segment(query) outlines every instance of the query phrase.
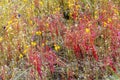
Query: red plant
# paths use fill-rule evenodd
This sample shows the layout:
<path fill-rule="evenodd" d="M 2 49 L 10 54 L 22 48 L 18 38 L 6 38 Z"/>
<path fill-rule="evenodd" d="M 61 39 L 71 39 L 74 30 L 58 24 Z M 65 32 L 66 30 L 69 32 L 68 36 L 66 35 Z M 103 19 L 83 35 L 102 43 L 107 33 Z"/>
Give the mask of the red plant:
<path fill-rule="evenodd" d="M 38 73 L 42 80 L 42 70 L 41 69 L 42 65 L 42 61 L 40 56 L 38 52 L 36 51 L 31 51 L 34 49 L 31 49 L 29 55 L 30 64 L 31 62 L 33 64 Z"/>
<path fill-rule="evenodd" d="M 91 48 L 93 56 L 96 60 L 97 61 L 98 61 L 98 57 L 97 52 L 94 46 L 91 47 Z"/>
<path fill-rule="evenodd" d="M 54 71 L 54 64 L 56 64 L 57 56 L 55 55 L 56 54 L 51 51 L 47 52 L 46 52 L 44 56 L 45 56 L 46 62 L 47 62 L 51 72 L 52 74 Z"/>
<path fill-rule="evenodd" d="M 40 52 L 36 51 L 33 50 L 35 49 L 31 49 L 29 55 L 30 64 L 31 62 L 33 64 L 38 73 L 42 80 L 42 72 L 43 72 L 41 68 L 43 66 L 48 66 L 50 70 L 51 74 L 53 74 L 55 70 L 54 67 L 55 64 L 58 64 L 60 66 L 65 66 L 64 62 L 58 58 L 58 57 L 47 45 L 47 48 L 46 46 L 44 50 L 42 49 L 41 55 Z M 44 61 L 44 65 L 43 63 Z"/>
<path fill-rule="evenodd" d="M 84 58 L 83 55 L 82 51 L 79 45 L 80 44 L 75 44 L 73 47 L 74 52 L 77 59 L 82 58 L 83 59 Z"/>
<path fill-rule="evenodd" d="M 105 66 L 109 66 L 114 70 L 112 71 L 116 72 L 116 68 L 115 68 L 113 60 L 112 60 L 109 56 L 105 58 L 104 64 Z"/>

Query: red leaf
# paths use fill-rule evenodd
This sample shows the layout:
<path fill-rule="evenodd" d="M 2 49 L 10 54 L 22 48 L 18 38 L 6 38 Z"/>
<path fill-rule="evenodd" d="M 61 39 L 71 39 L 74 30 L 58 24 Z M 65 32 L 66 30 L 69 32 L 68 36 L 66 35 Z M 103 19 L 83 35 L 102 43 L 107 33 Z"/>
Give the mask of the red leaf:
<path fill-rule="evenodd" d="M 116 72 L 116 68 L 112 65 L 109 66 L 113 69 L 114 72 Z"/>
<path fill-rule="evenodd" d="M 108 56 L 109 57 L 105 58 L 104 64 L 106 65 L 104 66 L 109 66 L 114 70 L 112 71 L 116 72 L 116 68 L 115 67 L 112 59 Z"/>
<path fill-rule="evenodd" d="M 58 56 L 54 55 L 56 54 L 51 51 L 48 51 L 44 56 L 46 60 L 46 62 L 47 62 L 51 72 L 52 74 L 54 71 L 54 64 L 56 63 L 57 57 Z"/>
<path fill-rule="evenodd" d="M 34 52 L 31 50 L 29 54 L 29 59 L 31 64 L 32 63 L 35 67 L 35 68 L 37 71 L 40 77 L 42 78 L 42 69 L 41 71 L 42 64 L 41 57 L 40 59 L 39 53 L 35 52 Z"/>
<path fill-rule="evenodd" d="M 77 59 L 82 58 L 83 60 L 83 55 L 81 50 L 79 44 L 75 44 L 73 50 L 74 48 L 74 51 L 76 58 L 79 58 Z"/>
<path fill-rule="evenodd" d="M 93 56 L 96 60 L 97 61 L 98 61 L 98 57 L 97 52 L 93 46 L 92 48 L 92 52 Z"/>

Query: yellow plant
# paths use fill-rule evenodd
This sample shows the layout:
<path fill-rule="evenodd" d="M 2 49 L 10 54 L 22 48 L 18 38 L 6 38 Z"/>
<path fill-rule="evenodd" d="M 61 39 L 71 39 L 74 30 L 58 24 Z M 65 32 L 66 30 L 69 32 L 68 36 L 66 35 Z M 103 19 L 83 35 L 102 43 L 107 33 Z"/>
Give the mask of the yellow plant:
<path fill-rule="evenodd" d="M 107 25 L 107 23 L 105 22 L 103 22 L 104 27 L 108 26 Z"/>
<path fill-rule="evenodd" d="M 20 59 L 24 57 L 23 56 L 21 53 L 19 56 Z"/>
<path fill-rule="evenodd" d="M 43 6 L 43 2 L 41 1 L 38 3 L 42 6 Z"/>
<path fill-rule="evenodd" d="M 4 41 L 3 40 L 3 37 L 0 37 L 0 42 Z"/>
<path fill-rule="evenodd" d="M 108 23 L 112 22 L 111 18 L 108 18 Z"/>
<path fill-rule="evenodd" d="M 90 29 L 88 28 L 85 29 L 86 33 L 90 33 Z"/>
<path fill-rule="evenodd" d="M 37 43 L 35 42 L 31 42 L 32 47 L 33 46 L 36 46 Z"/>
<path fill-rule="evenodd" d="M 54 46 L 56 51 L 60 50 L 60 46 L 55 44 Z"/>
<path fill-rule="evenodd" d="M 37 35 L 41 35 L 43 33 L 41 31 L 37 31 L 36 34 Z"/>
<path fill-rule="evenodd" d="M 25 46 L 25 50 L 24 48 L 23 54 L 26 54 L 29 48 L 29 46 Z"/>

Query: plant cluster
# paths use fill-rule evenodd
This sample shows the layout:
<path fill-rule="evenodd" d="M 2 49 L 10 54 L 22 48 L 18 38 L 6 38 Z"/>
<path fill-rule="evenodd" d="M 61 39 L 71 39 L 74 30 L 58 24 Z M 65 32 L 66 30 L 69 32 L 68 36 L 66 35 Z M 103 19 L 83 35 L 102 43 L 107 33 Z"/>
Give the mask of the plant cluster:
<path fill-rule="evenodd" d="M 119 1 L 109 0 L 57 0 L 59 1 L 53 0 L 49 0 L 51 1 L 45 0 L 2 0 L 0 3 L 0 43 L 0 79 L 5 80 L 37 80 L 35 79 L 42 80 L 105 80 L 109 77 L 109 80 L 115 79 L 116 80 L 120 78 L 119 74 L 120 68 L 120 11 Z"/>

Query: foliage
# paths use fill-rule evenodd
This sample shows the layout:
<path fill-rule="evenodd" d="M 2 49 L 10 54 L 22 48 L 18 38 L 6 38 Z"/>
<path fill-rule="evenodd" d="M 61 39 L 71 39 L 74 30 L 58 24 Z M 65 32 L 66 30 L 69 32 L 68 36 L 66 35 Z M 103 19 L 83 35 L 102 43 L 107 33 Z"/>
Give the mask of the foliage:
<path fill-rule="evenodd" d="M 120 46 L 120 11 L 119 0 L 61 0 L 5 0 L 1 0 L 0 3 L 0 43 L 0 79 L 5 80 L 36 80 L 36 79 L 41 80 L 59 80 L 57 79 L 64 80 L 95 80 L 114 79 L 119 79 L 120 77 Z"/>

